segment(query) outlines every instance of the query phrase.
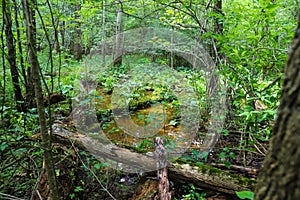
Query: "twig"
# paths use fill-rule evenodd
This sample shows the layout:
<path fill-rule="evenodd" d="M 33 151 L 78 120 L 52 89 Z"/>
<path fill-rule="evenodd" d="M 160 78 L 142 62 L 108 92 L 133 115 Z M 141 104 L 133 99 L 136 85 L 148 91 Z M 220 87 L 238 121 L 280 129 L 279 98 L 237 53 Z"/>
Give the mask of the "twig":
<path fill-rule="evenodd" d="M 249 134 L 250 139 L 253 141 L 255 141 L 255 144 L 254 145 L 258 152 L 259 152 L 263 155 L 266 156 L 267 151 L 261 143 L 259 143 L 255 137 L 252 137 L 252 134 Z M 259 145 L 263 150 L 263 152 L 258 148 L 256 144 L 260 144 Z"/>
<path fill-rule="evenodd" d="M 282 77 L 280 77 L 282 76 L 278 77 L 272 82 L 267 86 L 258 92 L 261 93 L 265 91 L 271 87 L 277 82 L 281 80 Z"/>
<path fill-rule="evenodd" d="M 0 193 L 0 195 L 2 195 L 3 200 L 24 200 L 26 199 L 22 199 L 8 194 L 2 193 Z"/>
<path fill-rule="evenodd" d="M 38 190 L 36 190 L 36 192 L 40 200 L 43 200 Z"/>
<path fill-rule="evenodd" d="M 230 165 L 230 169 L 237 170 L 249 173 L 250 174 L 257 175 L 257 174 L 259 170 L 260 169 L 246 167 L 242 166 L 234 165 Z M 225 167 L 227 168 L 225 164 L 212 164 L 212 166 L 225 168 Z"/>
<path fill-rule="evenodd" d="M 78 152 L 78 151 L 75 146 L 73 141 L 70 140 L 70 144 L 71 143 L 73 148 L 76 153 L 76 154 L 78 157 L 83 166 L 89 171 L 91 172 L 91 173 L 95 178 L 104 191 L 108 193 L 107 194 L 114 200 L 117 200 L 104 186 L 98 178 L 96 174 L 89 168 L 87 167 L 81 158 Z"/>
<path fill-rule="evenodd" d="M 39 173 L 39 175 L 34 187 L 34 188 L 32 192 L 30 200 L 33 200 L 34 198 L 34 193 L 36 192 L 38 195 L 39 196 L 41 195 L 38 193 L 37 186 L 40 181 L 41 178 L 43 173 L 41 173 L 43 172 Z"/>

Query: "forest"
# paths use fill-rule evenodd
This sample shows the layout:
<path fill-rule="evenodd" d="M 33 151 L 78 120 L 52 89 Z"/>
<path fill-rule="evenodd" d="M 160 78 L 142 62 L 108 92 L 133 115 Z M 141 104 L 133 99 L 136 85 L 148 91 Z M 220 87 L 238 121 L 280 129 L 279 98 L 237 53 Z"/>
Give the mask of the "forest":
<path fill-rule="evenodd" d="M 300 200 L 300 6 L 299 0 L 68 0 L 1 0 L 0 107 L 0 199 L 7 200 L 95 200 L 237 200 L 241 199 L 256 200 Z"/>

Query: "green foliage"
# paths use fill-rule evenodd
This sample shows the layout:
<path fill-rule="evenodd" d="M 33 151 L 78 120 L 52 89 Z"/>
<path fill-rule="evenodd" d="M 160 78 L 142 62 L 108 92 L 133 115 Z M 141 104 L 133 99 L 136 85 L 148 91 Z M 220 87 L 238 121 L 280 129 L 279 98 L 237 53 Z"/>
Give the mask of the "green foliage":
<path fill-rule="evenodd" d="M 190 152 L 192 153 L 188 155 L 184 155 L 180 158 L 187 161 L 191 161 L 193 162 L 197 165 L 202 165 L 206 162 L 207 162 L 209 156 L 209 152 L 205 151 L 200 153 L 199 150 L 195 149 L 194 149 Z"/>
<path fill-rule="evenodd" d="M 38 127 L 36 125 L 38 121 L 36 110 L 32 109 L 29 113 L 18 112 L 11 107 L 4 107 L 2 115 L 3 118 L 8 120 L 3 121 L 3 124 L 0 124 L 0 156 L 2 160 L 0 167 L 2 170 L 0 172 L 0 192 L 5 193 L 9 193 L 11 192 L 20 196 L 26 196 L 26 191 L 30 191 L 32 186 L 38 177 L 36 172 L 41 165 L 43 151 L 39 145 L 39 144 L 31 140 L 33 133 L 37 131 Z M 17 185 L 15 181 L 20 182 Z"/>
<path fill-rule="evenodd" d="M 227 80 L 222 80 L 226 85 L 228 98 L 229 114 L 223 134 L 230 137 L 231 131 L 240 131 L 244 139 L 234 147 L 225 147 L 218 152 L 219 160 L 229 168 L 232 160 L 237 157 L 236 150 L 253 150 L 253 144 L 262 141 L 268 141 L 272 135 L 273 123 L 279 103 L 283 70 L 286 61 L 288 48 L 296 27 L 298 10 L 297 1 L 279 0 L 275 1 L 255 0 L 223 0 L 222 10 L 217 13 L 207 1 L 187 0 L 171 2 L 167 0 L 147 1 L 137 1 L 123 0 L 121 4 L 115 1 L 49 1 L 51 8 L 46 4 L 38 3 L 37 7 L 41 15 L 42 19 L 36 14 L 38 56 L 45 92 L 61 92 L 71 101 L 76 83 L 82 71 L 82 62 L 73 60 L 74 42 L 80 43 L 85 58 L 91 50 L 99 50 L 99 43 L 115 34 L 116 8 L 122 8 L 123 15 L 122 30 L 150 26 L 157 27 L 161 26 L 179 31 L 193 38 L 204 46 L 216 62 L 220 72 Z M 12 194 L 26 198 L 30 196 L 42 164 L 42 150 L 36 136 L 39 129 L 37 111 L 34 107 L 26 112 L 18 112 L 14 100 L 14 89 L 7 59 L 6 35 L 4 33 L 0 59 L 2 64 L 0 68 L 0 153 L 1 161 L 0 168 L 0 192 Z M 110 130 L 109 134 L 114 134 L 120 131 L 117 127 L 112 128 L 111 102 L 108 97 L 122 80 L 131 79 L 124 84 L 131 88 L 131 91 L 124 91 L 122 95 L 129 99 L 130 111 L 160 103 L 167 109 L 174 112 L 173 118 L 165 123 L 180 129 L 180 102 L 173 92 L 172 83 L 178 83 L 172 79 L 173 74 L 167 74 L 158 70 L 156 74 L 162 83 L 150 82 L 146 84 L 140 84 L 140 74 L 145 72 L 137 70 L 142 66 L 170 65 L 169 52 L 162 50 L 150 50 L 136 55 L 123 56 L 123 64 L 119 67 L 111 67 L 112 55 L 106 55 L 105 68 L 94 73 L 99 75 L 97 80 L 102 93 L 91 92 L 90 96 L 100 101 L 104 99 L 106 107 L 97 108 L 98 121 L 106 121 L 101 128 Z M 198 97 L 201 114 L 201 126 L 206 127 L 209 122 L 211 105 L 207 102 L 205 72 L 193 70 L 190 63 L 186 63 L 176 56 L 174 69 L 185 78 L 186 86 L 192 86 Z M 30 71 L 27 59 L 27 38 L 25 29 L 21 2 L 16 0 L 17 8 L 12 28 L 16 49 L 16 60 L 23 97 L 26 99 L 25 77 L 22 71 Z M 108 184 L 109 175 L 104 172 L 108 167 L 108 163 L 102 163 L 93 158 L 84 155 L 90 168 Z M 87 186 L 87 182 L 76 181 L 76 169 L 72 168 L 71 173 L 73 184 L 70 199 L 79 199 Z M 197 150 L 193 150 L 183 158 L 199 164 L 209 160 L 208 152 L 201 153 Z M 188 184 L 185 188 L 187 194 L 181 197 L 185 199 L 202 199 L 205 195 L 200 189 Z M 63 113 L 65 118 L 71 111 L 69 103 L 52 105 L 52 115 Z M 149 138 L 140 141 L 132 148 L 140 153 L 150 149 L 154 146 Z M 151 116 L 140 114 L 135 115 L 131 112 L 131 116 L 139 123 L 146 125 L 151 121 Z M 253 193 L 248 191 L 236 192 L 240 199 L 253 199 Z M 59 52 L 55 47 L 55 28 L 58 32 Z M 174 140 L 166 138 L 166 146 L 170 147 L 174 146 Z M 100 64 L 96 60 L 90 60 L 91 68 Z M 214 26 L 222 24 L 222 31 L 216 32 Z M 127 73 L 137 68 L 133 78 Z M 12 3 L 11 8 L 13 17 L 15 9 Z M 50 112 L 47 107 L 47 116 L 50 120 Z M 16 18 L 20 27 L 16 28 Z M 57 169 L 57 174 L 61 174 L 61 169 Z M 83 173 L 90 174 L 85 168 Z M 20 30 L 20 39 L 16 34 Z M 104 16 L 105 24 L 101 23 Z M 49 36 L 51 45 L 47 40 Z M 66 150 L 67 155 L 72 154 Z M 19 52 L 19 46 L 23 52 Z"/>
<path fill-rule="evenodd" d="M 241 199 L 248 199 L 253 200 L 254 198 L 254 193 L 250 191 L 238 191 L 240 192 L 236 192 L 236 195 Z"/>
<path fill-rule="evenodd" d="M 183 188 L 184 192 L 188 193 L 184 195 L 183 194 L 181 200 L 204 200 L 206 195 L 206 193 L 201 190 L 203 189 L 195 187 L 193 184 L 187 184 L 189 185 L 184 185 Z"/>
<path fill-rule="evenodd" d="M 224 163 L 227 168 L 230 168 L 230 160 L 235 158 L 236 157 L 234 152 L 230 151 L 231 150 L 227 147 L 223 148 L 219 155 L 219 159 Z"/>

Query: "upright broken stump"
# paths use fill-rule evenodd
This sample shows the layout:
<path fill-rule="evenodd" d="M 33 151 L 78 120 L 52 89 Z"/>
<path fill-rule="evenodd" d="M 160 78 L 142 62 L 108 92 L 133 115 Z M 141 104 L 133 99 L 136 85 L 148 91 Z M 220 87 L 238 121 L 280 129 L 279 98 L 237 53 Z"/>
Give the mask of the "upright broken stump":
<path fill-rule="evenodd" d="M 169 182 L 167 172 L 167 164 L 168 166 L 167 156 L 166 149 L 165 151 L 163 139 L 159 137 L 155 137 L 157 138 L 154 138 L 154 145 L 155 149 L 154 154 L 156 159 L 157 167 L 158 188 L 158 195 L 154 198 L 157 200 L 171 200 L 171 194 L 169 191 Z"/>

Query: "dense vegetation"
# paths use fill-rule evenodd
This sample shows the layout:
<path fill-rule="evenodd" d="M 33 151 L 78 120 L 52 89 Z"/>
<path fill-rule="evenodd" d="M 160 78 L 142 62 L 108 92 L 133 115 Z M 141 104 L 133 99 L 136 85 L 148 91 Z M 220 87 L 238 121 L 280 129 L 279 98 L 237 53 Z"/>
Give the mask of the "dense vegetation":
<path fill-rule="evenodd" d="M 197 94 L 199 111 L 201 115 L 200 124 L 195 138 L 191 141 L 193 145 L 180 159 L 199 165 L 204 164 L 222 167 L 233 172 L 231 166 L 240 166 L 259 170 L 266 154 L 269 140 L 272 136 L 272 129 L 280 98 L 283 73 L 289 47 L 296 29 L 298 9 L 297 1 L 287 0 L 270 1 L 266 0 L 207 0 L 199 1 L 176 0 L 172 1 L 158 0 L 128 0 L 114 1 L 108 0 L 74 1 L 2 0 L 1 30 L 0 109 L 0 198 L 5 199 L 10 195 L 24 199 L 38 198 L 37 190 L 44 197 L 50 194 L 41 192 L 48 179 L 44 175 L 48 149 L 40 119 L 42 110 L 47 120 L 46 135 L 52 135 L 52 124 L 60 122 L 74 129 L 71 115 L 77 112 L 74 108 L 74 101 L 78 91 L 86 88 L 78 82 L 88 65 L 98 65 L 102 69 L 94 73 L 95 90 L 90 92 L 97 103 L 96 114 L 101 127 L 107 136 L 113 143 L 136 152 L 147 152 L 153 150 L 152 138 L 136 138 L 132 135 L 126 136 L 116 124 L 110 100 L 114 89 L 120 87 L 130 87 L 133 91 L 123 94 L 128 100 L 131 117 L 140 127 L 149 124 L 153 119 L 148 115 L 150 106 L 163 105 L 167 112 L 160 135 L 180 129 L 181 111 L 179 98 L 173 93 L 174 74 L 154 70 L 145 73 L 154 74 L 162 80 L 155 82 L 148 80 L 148 84 L 142 84 L 138 82 L 143 72 L 133 70 L 141 66 L 166 65 L 178 73 Z M 119 32 L 136 30 L 143 27 L 167 30 L 174 35 L 178 33 L 201 44 L 214 62 L 222 83 L 226 88 L 226 115 L 225 124 L 221 131 L 221 137 L 211 152 L 201 152 L 197 146 L 209 126 L 211 118 L 211 104 L 206 96 L 209 83 L 205 79 L 205 70 L 195 70 L 195 66 L 186 59 L 167 49 L 136 50 L 116 58 L 113 49 L 103 47 L 105 42 L 118 46 L 118 37 Z M 52 142 L 50 153 L 53 158 L 53 166 L 61 196 L 65 199 L 126 199 L 131 195 L 139 179 L 139 174 L 129 174 L 113 168 L 107 163 L 99 160 L 88 152 L 71 145 Z M 180 187 L 176 185 L 177 189 L 174 196 L 178 199 L 202 199 L 212 193 L 187 182 Z M 37 96 L 36 81 L 42 84 L 43 96 Z M 95 55 L 100 57 L 104 55 L 105 60 L 100 64 L 90 58 Z M 173 139 L 166 137 L 166 146 L 172 146 Z M 242 175 L 256 178 L 256 174 L 242 173 Z M 242 199 L 250 193 L 239 193 Z M 44 107 L 40 111 L 39 102 L 43 102 Z M 125 83 L 132 76 L 137 77 Z"/>

